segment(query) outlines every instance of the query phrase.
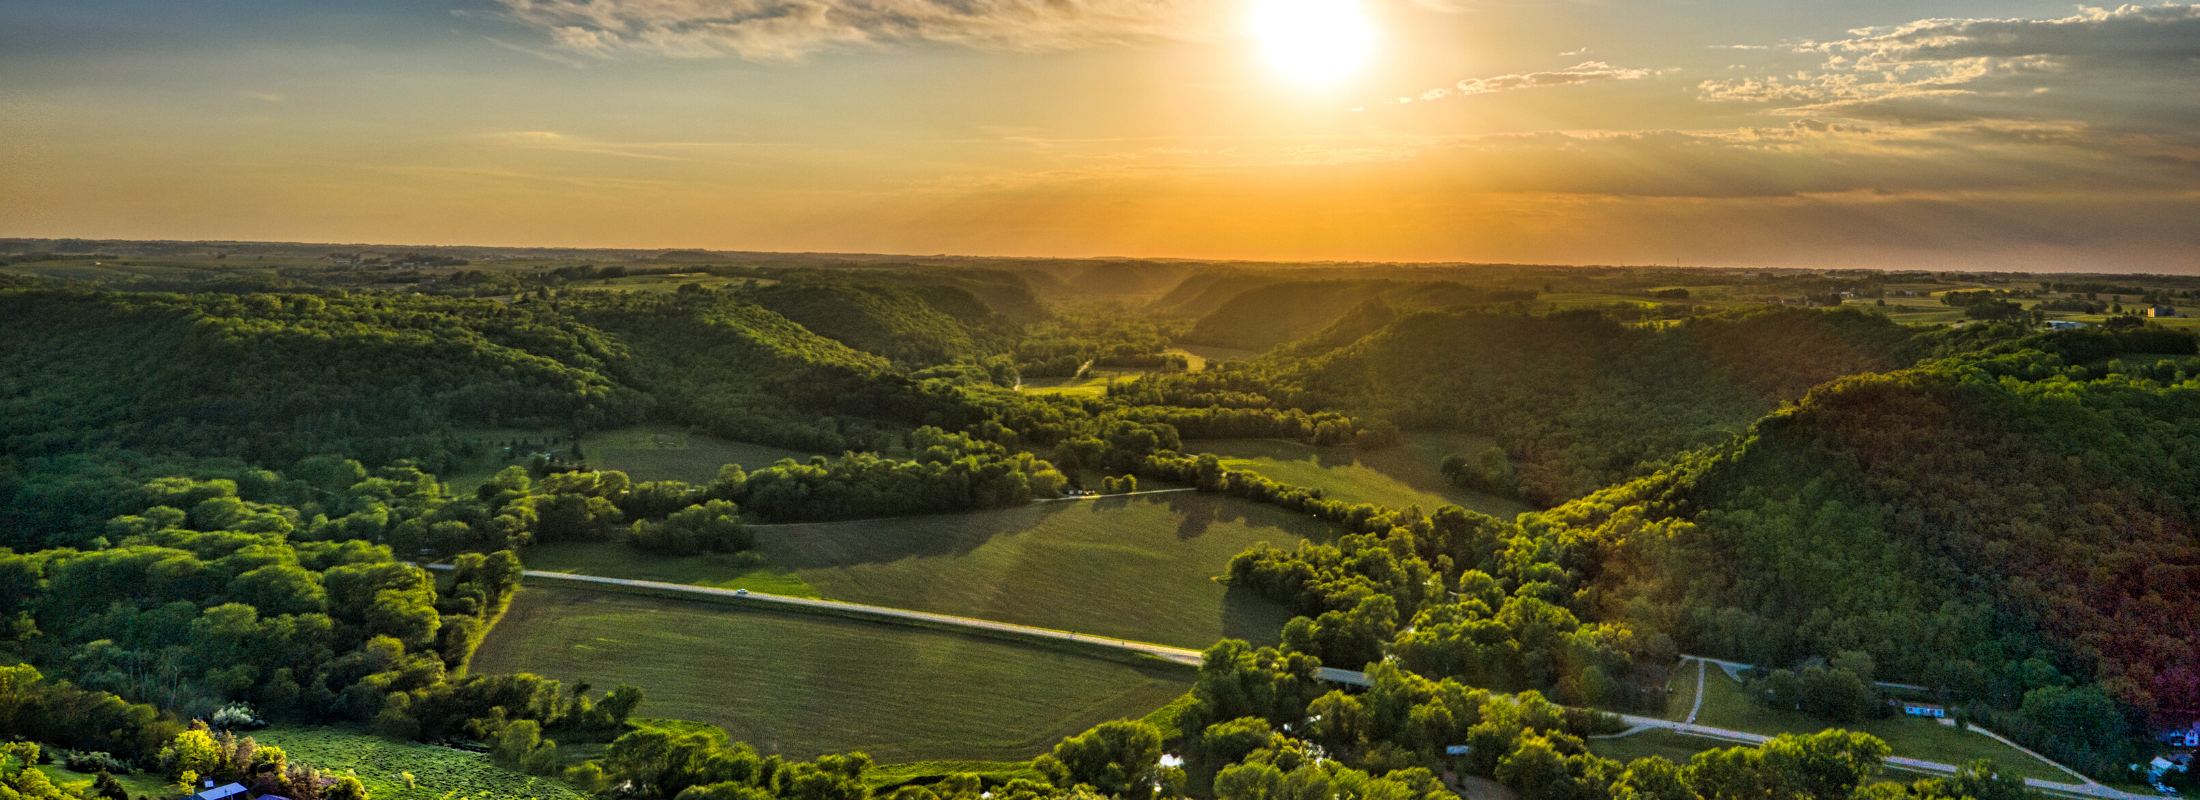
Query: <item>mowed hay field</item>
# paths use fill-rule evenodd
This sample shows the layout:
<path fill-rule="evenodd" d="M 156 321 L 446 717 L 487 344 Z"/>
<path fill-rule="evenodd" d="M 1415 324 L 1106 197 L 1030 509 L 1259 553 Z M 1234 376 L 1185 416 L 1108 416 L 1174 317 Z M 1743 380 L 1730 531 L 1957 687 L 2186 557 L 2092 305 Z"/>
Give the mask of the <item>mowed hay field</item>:
<path fill-rule="evenodd" d="M 679 480 L 694 484 L 709 484 L 724 464 L 739 464 L 750 470 L 771 466 L 781 460 L 790 458 L 806 462 L 813 454 L 805 452 L 721 439 L 688 432 L 682 427 L 666 425 L 644 425 L 584 435 L 580 442 L 585 460 L 597 468 L 623 472 L 635 481 Z"/>
<path fill-rule="evenodd" d="M 1514 499 L 1476 492 L 1455 486 L 1444 478 L 1439 468 L 1445 456 L 1457 454 L 1471 458 L 1493 444 L 1489 438 L 1447 433 L 1412 433 L 1398 446 L 1371 451 L 1348 447 L 1317 447 L 1280 440 L 1195 440 L 1184 443 L 1185 452 L 1216 454 L 1226 469 L 1254 472 L 1277 482 L 1324 490 L 1326 498 L 1352 503 L 1371 503 L 1399 510 L 1418 504 L 1426 513 L 1451 504 L 1507 520 L 1534 507 Z"/>
<path fill-rule="evenodd" d="M 1218 582 L 1231 558 L 1259 541 L 1290 548 L 1308 537 L 1329 537 L 1331 529 L 1317 521 L 1246 501 L 1185 491 L 1034 503 L 1023 507 L 973 513 L 835 523 L 757 526 L 759 546 L 772 564 L 788 569 L 826 598 L 972 617 L 1202 650 L 1224 637 L 1275 643 L 1290 613 L 1271 601 Z"/>
<path fill-rule="evenodd" d="M 523 587 L 511 609 L 484 642 L 471 663 L 476 673 L 530 672 L 569 682 L 585 680 L 601 688 L 630 682 L 647 693 L 638 714 L 712 723 L 765 754 L 807 759 L 824 753 L 863 751 L 884 763 L 945 759 L 1025 760 L 1104 720 L 1141 717 L 1190 690 L 1192 671 L 1169 665 L 1144 666 L 997 640 L 866 621 L 735 608 L 727 605 L 571 589 Z"/>

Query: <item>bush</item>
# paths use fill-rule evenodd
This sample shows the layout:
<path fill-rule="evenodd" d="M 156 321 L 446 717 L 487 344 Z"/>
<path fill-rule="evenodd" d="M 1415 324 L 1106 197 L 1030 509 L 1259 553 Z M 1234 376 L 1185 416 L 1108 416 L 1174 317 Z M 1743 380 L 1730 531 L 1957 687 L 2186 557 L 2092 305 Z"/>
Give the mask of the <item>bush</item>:
<path fill-rule="evenodd" d="M 103 772 L 128 775 L 132 772 L 131 768 L 105 751 L 79 751 L 68 755 L 63 764 L 70 770 L 81 773 L 94 773 Z"/>

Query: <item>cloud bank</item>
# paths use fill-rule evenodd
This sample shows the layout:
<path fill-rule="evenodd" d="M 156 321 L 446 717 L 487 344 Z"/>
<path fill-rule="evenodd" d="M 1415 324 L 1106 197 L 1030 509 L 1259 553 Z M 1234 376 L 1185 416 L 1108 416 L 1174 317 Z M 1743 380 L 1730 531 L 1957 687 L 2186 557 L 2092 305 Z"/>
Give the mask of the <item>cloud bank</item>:
<path fill-rule="evenodd" d="M 865 48 L 924 41 L 993 50 L 1034 51 L 1163 40 L 1207 40 L 1226 33 L 1231 9 L 1223 0 L 499 0 L 511 18 L 539 30 L 565 50 L 605 57 L 628 51 L 685 57 L 735 56 L 754 61 L 787 61 L 831 48 Z"/>
<path fill-rule="evenodd" d="M 1610 81 L 1640 79 L 1651 74 L 1651 70 L 1617 68 L 1603 62 L 1589 61 L 1562 70 L 1508 75 L 1486 78 L 1471 78 L 1459 81 L 1454 87 L 1434 89 L 1414 97 L 1399 98 L 1393 102 L 1405 103 L 1434 100 L 1454 96 L 1466 96 L 1532 88 Z"/>

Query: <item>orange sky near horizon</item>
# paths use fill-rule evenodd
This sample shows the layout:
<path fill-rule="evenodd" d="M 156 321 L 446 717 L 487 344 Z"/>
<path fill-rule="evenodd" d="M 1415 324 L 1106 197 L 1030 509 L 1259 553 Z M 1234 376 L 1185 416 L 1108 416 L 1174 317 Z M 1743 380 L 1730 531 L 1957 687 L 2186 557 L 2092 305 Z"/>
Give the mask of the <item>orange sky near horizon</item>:
<path fill-rule="evenodd" d="M 0 236 L 201 239 L 1081 256 L 2200 272 L 2200 8 L 2172 4 L 2104 10 L 2025 2 L 1848 3 L 1793 7 L 1711 0 L 1696 3 L 1277 0 L 1299 23 L 1264 22 L 1249 2 L 830 0 L 470 0 L 436 6 L 380 0 L 321 10 L 261 0 L 211 0 L 188 9 L 136 0 L 0 5 Z"/>

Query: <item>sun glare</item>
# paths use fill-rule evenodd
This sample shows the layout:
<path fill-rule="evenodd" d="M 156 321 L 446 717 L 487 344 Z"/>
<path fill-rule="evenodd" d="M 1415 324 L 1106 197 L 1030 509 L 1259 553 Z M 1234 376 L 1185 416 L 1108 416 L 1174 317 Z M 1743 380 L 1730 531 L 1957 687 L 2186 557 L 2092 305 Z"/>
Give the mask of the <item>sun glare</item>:
<path fill-rule="evenodd" d="M 1360 65 L 1370 49 L 1374 32 L 1364 17 L 1357 0 L 1255 0 L 1252 28 L 1272 66 L 1285 75 L 1302 82 L 1327 83 L 1346 77 Z"/>

